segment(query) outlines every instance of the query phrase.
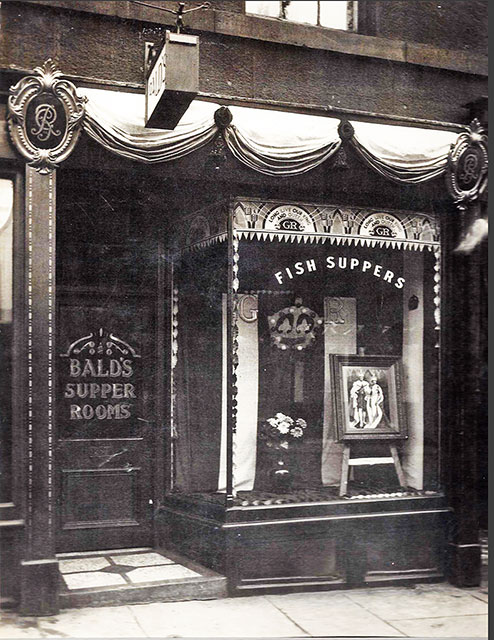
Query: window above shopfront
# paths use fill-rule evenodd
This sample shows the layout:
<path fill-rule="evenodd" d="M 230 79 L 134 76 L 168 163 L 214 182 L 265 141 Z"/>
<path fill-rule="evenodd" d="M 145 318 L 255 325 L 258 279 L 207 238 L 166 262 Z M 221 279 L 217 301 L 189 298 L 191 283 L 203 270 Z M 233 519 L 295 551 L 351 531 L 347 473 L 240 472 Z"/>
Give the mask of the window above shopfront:
<path fill-rule="evenodd" d="M 311 1 L 313 0 L 303 1 L 298 0 L 292 1 L 264 0 L 246 0 L 245 5 L 246 13 L 256 15 L 284 19 L 293 22 L 344 30 L 354 30 L 355 26 L 356 3 L 351 1 L 335 0 Z"/>

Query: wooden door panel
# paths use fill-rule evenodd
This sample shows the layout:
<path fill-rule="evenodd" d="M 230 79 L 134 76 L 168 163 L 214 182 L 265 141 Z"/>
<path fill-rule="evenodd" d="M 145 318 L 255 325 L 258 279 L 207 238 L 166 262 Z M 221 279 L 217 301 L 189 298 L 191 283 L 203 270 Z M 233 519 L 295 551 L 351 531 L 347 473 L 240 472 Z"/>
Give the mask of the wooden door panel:
<path fill-rule="evenodd" d="M 62 470 L 62 490 L 65 497 L 62 518 L 62 529 L 66 530 L 110 526 L 129 526 L 139 525 L 139 476 L 140 468 L 107 469 Z M 119 499 L 114 499 L 117 494 Z"/>
<path fill-rule="evenodd" d="M 153 388 L 155 384 L 154 321 L 153 304 L 136 297 L 123 299 L 113 296 L 101 301 L 73 294 L 62 298 L 58 305 L 59 355 L 57 378 L 57 457 L 59 522 L 58 551 L 78 551 L 152 545 L 151 501 L 153 496 L 154 415 L 155 407 Z"/>

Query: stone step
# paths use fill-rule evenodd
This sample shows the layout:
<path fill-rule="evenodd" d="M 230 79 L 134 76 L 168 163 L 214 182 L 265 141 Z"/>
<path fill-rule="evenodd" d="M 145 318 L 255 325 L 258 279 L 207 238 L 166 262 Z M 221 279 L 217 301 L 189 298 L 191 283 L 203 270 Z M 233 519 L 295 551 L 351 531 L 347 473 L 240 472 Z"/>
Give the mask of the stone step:
<path fill-rule="evenodd" d="M 141 548 L 133 549 L 69 553 L 59 555 L 61 577 L 60 602 L 61 608 L 75 608 L 95 606 L 211 599 L 221 598 L 227 596 L 227 581 L 225 577 L 169 550 Z"/>

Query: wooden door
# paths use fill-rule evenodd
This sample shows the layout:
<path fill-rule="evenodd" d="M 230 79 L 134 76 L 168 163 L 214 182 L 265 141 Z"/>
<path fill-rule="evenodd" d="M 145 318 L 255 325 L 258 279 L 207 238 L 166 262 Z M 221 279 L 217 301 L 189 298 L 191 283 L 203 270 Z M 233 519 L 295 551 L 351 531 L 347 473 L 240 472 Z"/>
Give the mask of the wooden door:
<path fill-rule="evenodd" d="M 96 295 L 70 293 L 60 295 L 58 305 L 57 434 L 56 462 L 58 477 L 58 518 L 59 526 L 57 550 L 61 552 L 139 547 L 152 545 L 153 484 L 156 473 L 156 447 L 160 440 L 157 436 L 156 404 L 156 342 L 154 303 L 138 296 L 112 294 Z"/>

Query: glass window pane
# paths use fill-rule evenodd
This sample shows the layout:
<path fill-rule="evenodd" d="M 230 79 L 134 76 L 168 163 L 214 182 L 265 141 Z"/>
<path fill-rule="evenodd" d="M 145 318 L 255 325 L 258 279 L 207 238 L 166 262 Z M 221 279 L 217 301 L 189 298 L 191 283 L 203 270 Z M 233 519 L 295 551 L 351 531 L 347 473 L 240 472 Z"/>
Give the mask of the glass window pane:
<path fill-rule="evenodd" d="M 291 21 L 316 25 L 317 23 L 318 2 L 310 0 L 300 0 L 298 1 L 291 1 L 286 7 L 286 19 Z"/>
<path fill-rule="evenodd" d="M 320 3 L 320 25 L 322 26 L 339 29 L 347 29 L 348 27 L 347 8 L 348 2 L 341 0 L 322 0 Z"/>
<path fill-rule="evenodd" d="M 246 0 L 245 5 L 246 13 L 254 14 L 272 17 L 280 17 L 280 2 L 276 0 L 254 1 Z"/>
<path fill-rule="evenodd" d="M 11 433 L 12 411 L 12 317 L 13 299 L 12 288 L 13 266 L 13 218 L 12 214 L 13 196 L 13 184 L 11 180 L 0 179 L 0 361 L 2 362 L 0 380 L 0 502 L 10 501 L 11 479 Z"/>

